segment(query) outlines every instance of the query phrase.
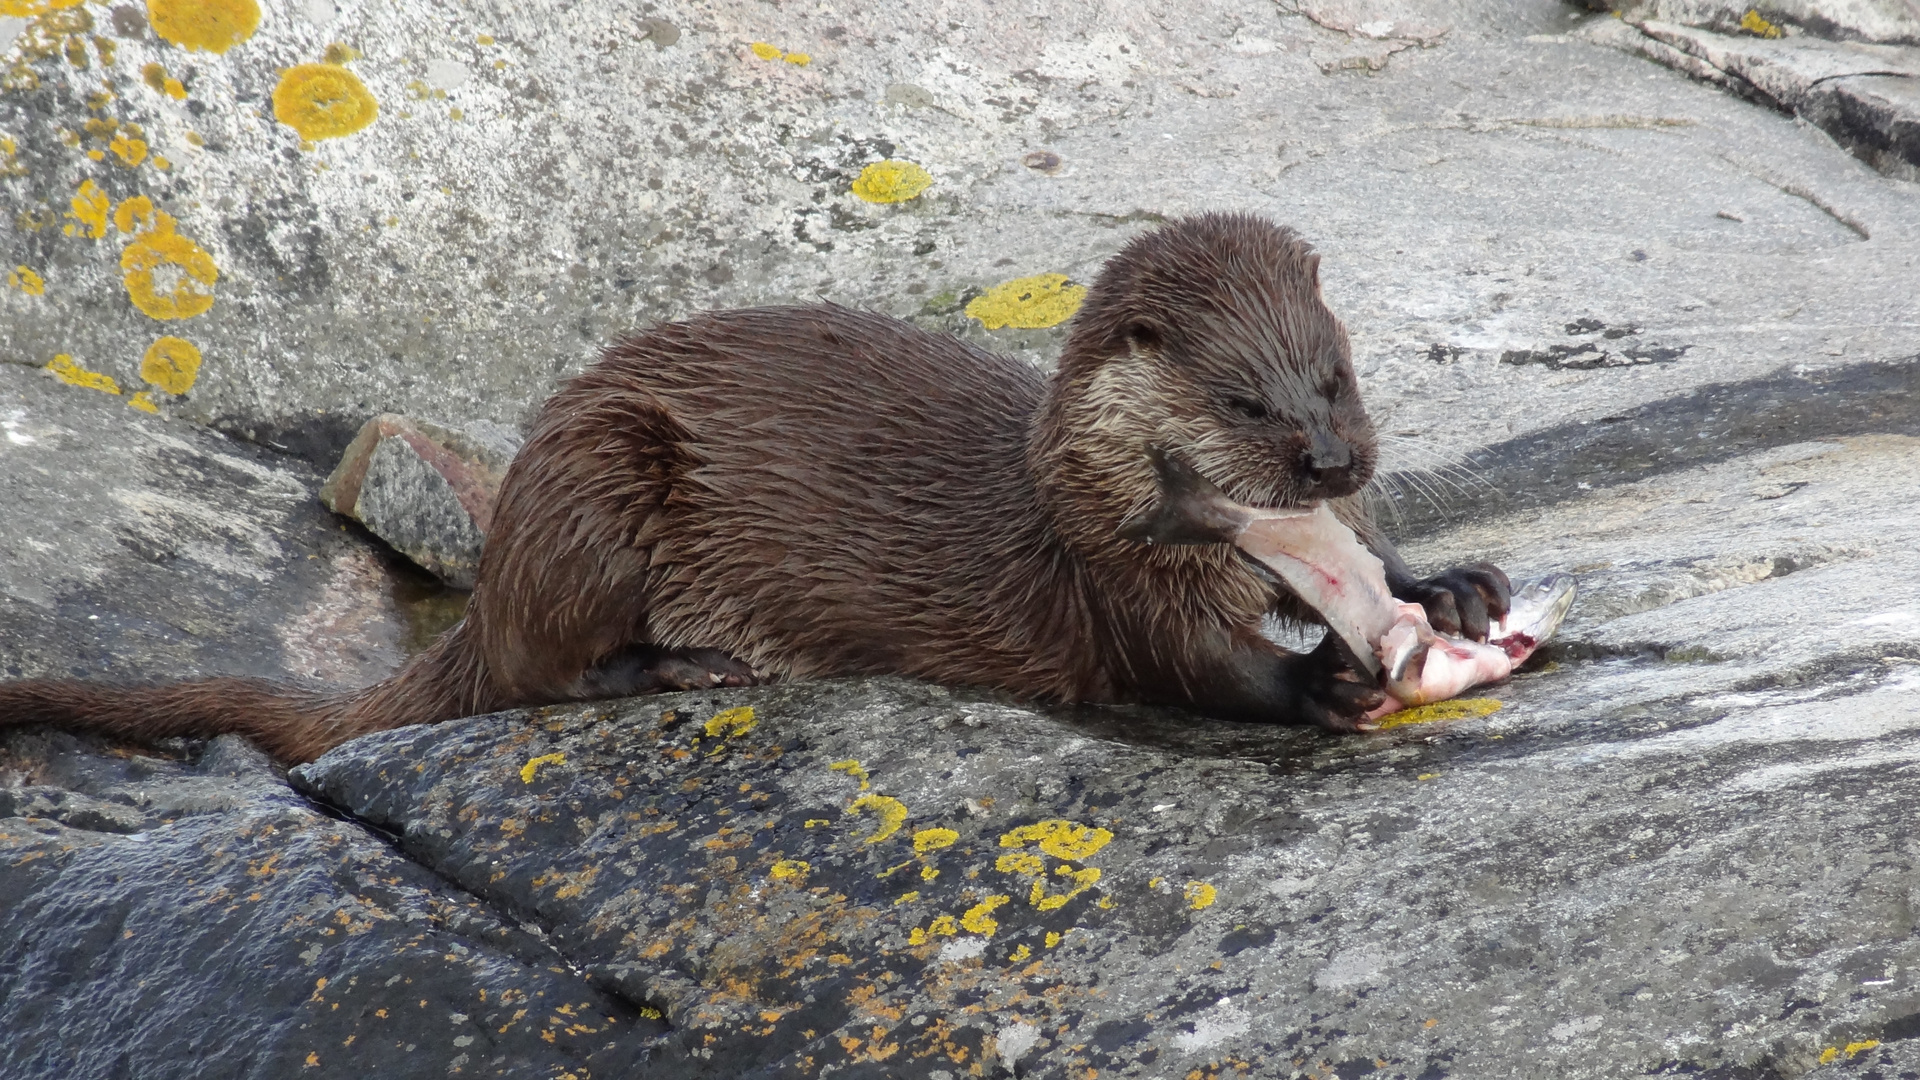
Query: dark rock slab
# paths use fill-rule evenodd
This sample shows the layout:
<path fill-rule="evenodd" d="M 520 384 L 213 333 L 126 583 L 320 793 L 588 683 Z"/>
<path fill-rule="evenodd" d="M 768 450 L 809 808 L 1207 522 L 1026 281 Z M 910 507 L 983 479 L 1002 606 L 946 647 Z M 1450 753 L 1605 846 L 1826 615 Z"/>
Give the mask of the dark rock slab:
<path fill-rule="evenodd" d="M 291 790 L 260 754 L 234 739 L 221 739 L 196 755 L 99 754 L 70 736 L 10 732 L 0 750 L 0 773 L 29 783 L 0 790 L 0 1028 L 0 1074 L 14 1080 L 105 1078 L 559 1076 L 639 1075 L 664 1027 L 571 970 L 539 937 L 410 861 L 369 830 L 319 812 Z"/>
<path fill-rule="evenodd" d="M 1783 778 L 1805 751 L 1785 740 L 1684 738 L 1674 733 L 1741 718 L 1739 702 L 1691 694 L 1679 665 L 1621 659 L 1604 694 L 1567 669 L 1516 681 L 1497 725 L 1411 727 L 1356 740 L 1127 711 L 1038 712 L 982 696 L 888 680 L 798 685 L 506 714 L 360 739 L 295 772 L 300 787 L 399 836 L 401 850 L 501 909 L 523 913 L 569 959 L 667 1015 L 708 1076 L 1170 1076 L 1591 1077 L 1650 1074 L 1795 1075 L 1822 1064 L 1905 1060 L 1920 996 L 1910 896 L 1916 869 L 1910 827 L 1920 775 L 1868 761 L 1826 763 L 1814 784 Z M 1899 706 L 1899 667 L 1823 691 L 1826 708 L 1873 716 Z M 1866 721 L 1884 753 L 1911 754 L 1911 727 Z"/>

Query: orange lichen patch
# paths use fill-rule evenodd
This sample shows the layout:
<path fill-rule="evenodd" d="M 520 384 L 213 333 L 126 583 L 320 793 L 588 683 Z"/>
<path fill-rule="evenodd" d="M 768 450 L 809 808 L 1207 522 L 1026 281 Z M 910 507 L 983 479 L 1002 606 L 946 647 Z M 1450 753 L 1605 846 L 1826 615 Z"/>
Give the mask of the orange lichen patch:
<path fill-rule="evenodd" d="M 745 735 L 755 727 L 757 722 L 753 708 L 749 706 L 724 710 L 706 721 L 704 728 L 707 736 L 736 738 Z"/>
<path fill-rule="evenodd" d="M 971 932 L 990 937 L 998 930 L 1000 924 L 990 916 L 993 911 L 1010 901 L 1011 897 L 997 894 L 988 896 L 962 914 L 959 920 L 961 927 Z"/>
<path fill-rule="evenodd" d="M 103 238 L 106 234 L 109 199 L 93 180 L 89 179 L 82 182 L 70 203 L 69 216 L 76 220 L 68 225 L 64 228 L 67 235 L 84 235 L 93 239 Z"/>
<path fill-rule="evenodd" d="M 857 759 L 848 759 L 829 764 L 830 771 L 843 772 L 859 782 L 859 790 L 869 790 L 869 774 Z"/>
<path fill-rule="evenodd" d="M 852 184 L 851 191 L 858 198 L 871 203 L 883 204 L 903 202 L 915 198 L 931 186 L 933 179 L 924 168 L 913 162 L 902 160 L 883 160 L 866 166 Z"/>
<path fill-rule="evenodd" d="M 864 842 L 868 844 L 878 843 L 890 837 L 903 826 L 908 815 L 908 809 L 903 803 L 892 797 L 872 794 L 860 796 L 850 806 L 850 810 L 855 813 L 865 810 L 871 810 L 880 818 L 880 826 Z"/>
<path fill-rule="evenodd" d="M 966 316 L 979 320 L 989 330 L 1008 327 L 1030 329 L 1052 327 L 1066 321 L 1078 310 L 1087 292 L 1086 286 L 1074 284 L 1063 274 L 1051 273 L 1009 280 L 993 287 L 969 302 L 964 309 Z"/>
<path fill-rule="evenodd" d="M 913 836 L 913 847 L 916 852 L 924 852 L 945 848 L 953 845 L 959 838 L 957 831 L 939 827 L 935 827 L 917 831 Z"/>
<path fill-rule="evenodd" d="M 0 0 L 0 16 L 30 18 L 51 11 L 79 6 L 85 0 Z"/>
<path fill-rule="evenodd" d="M 190 51 L 202 50 L 219 54 L 250 38 L 258 28 L 261 12 L 255 0 L 147 0 L 149 22 L 157 35 Z"/>
<path fill-rule="evenodd" d="M 803 860 L 782 860 L 775 863 L 769 871 L 769 876 L 776 880 L 793 881 L 803 878 L 811 869 L 810 864 Z"/>
<path fill-rule="evenodd" d="M 1380 718 L 1377 724 L 1377 730 L 1388 730 L 1402 726 L 1485 717 L 1503 708 L 1503 703 L 1497 699 L 1468 698 L 1448 700 L 1400 710 Z"/>
<path fill-rule="evenodd" d="M 136 167 L 148 157 L 148 144 L 142 139 L 116 135 L 109 144 L 109 148 L 127 168 Z"/>
<path fill-rule="evenodd" d="M 1050 819 L 1012 829 L 1000 837 L 999 846 L 1007 848 L 1018 848 L 1036 842 L 1042 852 L 1060 859 L 1078 861 L 1083 860 L 1098 852 L 1112 839 L 1112 833 L 1106 829 L 1081 825 L 1061 819 Z"/>
<path fill-rule="evenodd" d="M 551 764 L 555 765 L 562 764 L 566 761 L 566 755 L 560 752 L 532 757 L 520 768 L 519 773 L 523 783 L 531 784 L 540 766 Z"/>
<path fill-rule="evenodd" d="M 158 229 L 139 235 L 123 252 L 121 262 L 124 284 L 133 303 L 148 316 L 162 321 L 196 316 L 210 310 L 214 301 L 212 289 L 218 278 L 218 270 L 211 256 L 192 241 L 168 229 Z"/>
<path fill-rule="evenodd" d="M 185 99 L 188 95 L 183 83 L 178 79 L 169 75 L 163 65 L 153 61 L 142 68 L 142 78 L 144 83 L 156 92 L 177 100 Z"/>
<path fill-rule="evenodd" d="M 378 116 L 378 102 L 357 76 L 338 64 L 319 63 L 298 65 L 285 71 L 272 96 L 276 120 L 292 128 L 303 140 L 312 141 L 341 137 L 359 131 L 373 122 Z"/>
<path fill-rule="evenodd" d="M 108 375 L 83 369 L 69 354 L 58 354 L 45 366 L 45 370 L 64 383 L 117 395 L 122 392 L 116 381 Z"/>
<path fill-rule="evenodd" d="M 193 386 L 202 363 L 202 355 L 199 349 L 190 342 L 175 336 L 163 336 L 155 341 L 145 352 L 140 367 L 141 377 L 161 391 L 175 395 L 184 394 Z"/>
<path fill-rule="evenodd" d="M 1189 881 L 1184 888 L 1184 895 L 1192 910 L 1200 910 L 1210 906 L 1214 903 L 1217 897 L 1217 891 L 1215 887 L 1208 883 L 1197 881 Z"/>
<path fill-rule="evenodd" d="M 43 296 L 45 289 L 44 278 L 25 265 L 19 265 L 9 273 L 7 285 L 32 296 Z"/>

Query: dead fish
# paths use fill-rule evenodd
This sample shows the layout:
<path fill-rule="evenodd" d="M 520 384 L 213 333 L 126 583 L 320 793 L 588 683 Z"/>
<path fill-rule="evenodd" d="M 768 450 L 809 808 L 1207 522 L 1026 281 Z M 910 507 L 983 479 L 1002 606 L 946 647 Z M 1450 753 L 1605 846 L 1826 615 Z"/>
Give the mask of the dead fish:
<path fill-rule="evenodd" d="M 1407 707 L 1448 699 L 1472 687 L 1503 680 L 1556 630 L 1575 598 L 1575 580 L 1568 574 L 1552 574 L 1516 588 L 1508 614 L 1493 627 L 1486 644 L 1435 632 L 1422 607 L 1393 598 L 1381 563 L 1323 503 L 1310 508 L 1264 509 L 1237 504 L 1193 469 L 1157 449 L 1149 451 L 1161 486 L 1159 505 L 1129 520 L 1120 530 L 1122 537 L 1161 544 L 1230 543 L 1278 577 L 1317 612 L 1345 645 L 1355 664 L 1377 678 L 1390 699 L 1368 718 Z"/>

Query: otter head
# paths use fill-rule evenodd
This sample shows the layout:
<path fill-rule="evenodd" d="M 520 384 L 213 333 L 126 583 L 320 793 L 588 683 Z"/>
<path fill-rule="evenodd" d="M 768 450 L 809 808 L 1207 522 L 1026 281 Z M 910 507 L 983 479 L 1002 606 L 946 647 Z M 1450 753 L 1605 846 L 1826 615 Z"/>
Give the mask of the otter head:
<path fill-rule="evenodd" d="M 1207 214 L 1177 221 L 1135 239 L 1104 265 L 1074 321 L 1035 439 L 1037 476 L 1055 498 L 1070 497 L 1079 513 L 1096 510 L 1092 528 L 1109 536 L 1155 498 L 1156 480 L 1149 453 L 1163 450 L 1220 487 L 1231 500 L 1253 507 L 1302 507 L 1357 492 L 1371 479 L 1377 451 L 1374 429 L 1361 403 L 1345 329 L 1321 299 L 1317 255 L 1295 232 L 1249 214 Z"/>

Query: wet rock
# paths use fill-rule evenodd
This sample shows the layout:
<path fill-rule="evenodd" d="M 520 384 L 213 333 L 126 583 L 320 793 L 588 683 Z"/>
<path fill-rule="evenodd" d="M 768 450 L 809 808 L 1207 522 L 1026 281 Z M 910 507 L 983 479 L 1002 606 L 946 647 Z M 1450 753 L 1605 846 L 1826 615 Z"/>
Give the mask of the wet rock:
<path fill-rule="evenodd" d="M 456 588 L 472 589 L 498 486 L 519 443 L 518 436 L 505 429 L 477 423 L 472 431 L 456 431 L 426 421 L 386 414 L 367 421 L 319 492 L 321 500 L 333 511 L 356 519 L 395 549 Z"/>
<path fill-rule="evenodd" d="M 0 770 L 16 775 L 60 774 L 67 793 L 43 797 L 37 788 L 0 788 L 9 805 L 0 814 L 0 962 L 10 974 L 0 987 L 0 1073 L 25 1080 L 123 1075 L 154 1077 L 388 1076 L 622 1074 L 643 1065 L 654 1052 L 665 1027 L 577 975 L 539 938 L 401 856 L 366 828 L 319 813 L 291 790 L 259 753 L 232 739 L 218 740 L 198 756 L 99 756 L 71 737 L 9 732 L 0 741 Z M 72 812 L 78 802 L 112 810 L 112 819 L 92 824 Z"/>

